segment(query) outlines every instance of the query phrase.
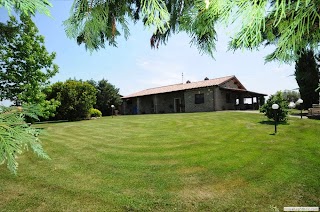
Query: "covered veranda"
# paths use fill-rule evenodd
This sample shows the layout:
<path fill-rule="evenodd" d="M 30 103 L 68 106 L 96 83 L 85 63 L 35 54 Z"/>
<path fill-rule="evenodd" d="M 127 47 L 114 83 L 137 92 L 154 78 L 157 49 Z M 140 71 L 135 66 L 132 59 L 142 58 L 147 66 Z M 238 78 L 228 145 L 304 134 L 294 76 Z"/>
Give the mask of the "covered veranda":
<path fill-rule="evenodd" d="M 235 97 L 234 101 L 235 105 L 235 110 L 257 110 L 259 109 L 262 97 L 267 96 L 269 95 L 265 94 L 250 91 L 242 89 L 230 88 L 224 88 L 220 87 L 221 90 L 224 90 L 234 94 L 233 96 Z"/>

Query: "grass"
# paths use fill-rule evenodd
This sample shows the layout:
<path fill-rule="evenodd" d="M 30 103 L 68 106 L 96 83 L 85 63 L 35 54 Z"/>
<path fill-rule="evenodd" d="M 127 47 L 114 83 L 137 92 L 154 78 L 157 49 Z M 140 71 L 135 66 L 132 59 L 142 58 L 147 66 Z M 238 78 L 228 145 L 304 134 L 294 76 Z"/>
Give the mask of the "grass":
<path fill-rule="evenodd" d="M 210 113 L 172 114 L 108 117 L 88 121 L 42 124 L 36 126 L 45 128 L 46 134 L 42 135 L 43 146 L 51 157 L 50 161 L 39 159 L 29 151 L 18 158 L 20 164 L 17 177 L 10 174 L 4 166 L 0 166 L 0 211 L 164 211 L 272 211 L 276 209 L 282 210 L 284 206 L 320 206 L 320 121 L 314 120 L 291 118 L 287 124 L 278 125 L 278 135 L 272 135 L 274 128 L 262 115 L 236 112 L 214 112 Z"/>

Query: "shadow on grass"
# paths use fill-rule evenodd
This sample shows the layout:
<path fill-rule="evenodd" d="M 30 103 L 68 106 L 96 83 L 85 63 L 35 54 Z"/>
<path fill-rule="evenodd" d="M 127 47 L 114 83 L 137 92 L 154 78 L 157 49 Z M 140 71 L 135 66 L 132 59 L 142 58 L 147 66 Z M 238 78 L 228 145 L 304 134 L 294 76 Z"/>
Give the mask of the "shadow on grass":
<path fill-rule="evenodd" d="M 60 123 L 64 122 L 68 122 L 68 120 L 57 120 L 55 121 L 47 121 L 35 122 L 34 125 L 38 125 L 50 123 L 51 124 Z"/>
<path fill-rule="evenodd" d="M 36 122 L 32 125 L 50 124 L 49 123 L 51 124 L 55 124 L 67 122 L 73 122 L 88 121 L 93 119 L 78 119 L 76 120 L 60 120 L 44 121 Z"/>
<path fill-rule="evenodd" d="M 269 120 L 267 121 L 261 121 L 257 123 L 268 125 L 274 125 L 275 124 L 274 121 Z M 289 123 L 287 122 L 277 122 L 277 125 L 289 125 Z"/>

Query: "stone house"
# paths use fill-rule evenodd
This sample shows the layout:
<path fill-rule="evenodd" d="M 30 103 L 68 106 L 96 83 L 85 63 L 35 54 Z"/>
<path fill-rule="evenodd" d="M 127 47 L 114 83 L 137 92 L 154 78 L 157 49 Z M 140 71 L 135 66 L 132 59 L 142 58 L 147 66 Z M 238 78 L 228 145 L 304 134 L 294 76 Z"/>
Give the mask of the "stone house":
<path fill-rule="evenodd" d="M 123 101 L 122 110 L 122 114 L 146 114 L 169 113 L 192 112 L 220 111 L 223 110 L 234 110 L 257 109 L 259 108 L 259 98 L 267 95 L 247 90 L 235 76 L 228 76 L 224 77 L 211 79 L 206 78 L 205 80 L 196 82 L 189 82 L 154 88 L 144 90 L 122 97 Z"/>

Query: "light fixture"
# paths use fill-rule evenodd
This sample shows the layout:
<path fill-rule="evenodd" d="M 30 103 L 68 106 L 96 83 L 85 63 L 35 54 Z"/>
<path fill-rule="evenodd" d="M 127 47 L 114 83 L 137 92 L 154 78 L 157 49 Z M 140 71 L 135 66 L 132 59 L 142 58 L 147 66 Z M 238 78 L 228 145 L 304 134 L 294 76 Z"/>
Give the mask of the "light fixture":
<path fill-rule="evenodd" d="M 296 103 L 299 105 L 300 105 L 300 114 L 302 120 L 302 108 L 301 104 L 303 103 L 303 99 L 299 98 Z"/>
<path fill-rule="evenodd" d="M 278 104 L 274 104 L 273 103 L 272 108 L 274 111 L 274 116 L 275 130 L 275 135 L 277 132 L 277 110 L 279 109 L 279 105 Z"/>
<path fill-rule="evenodd" d="M 276 110 L 279 109 L 279 105 L 277 104 L 273 104 L 272 107 L 272 109 Z"/>
<path fill-rule="evenodd" d="M 295 108 L 296 104 L 294 102 L 290 102 L 288 106 L 290 108 Z"/>

